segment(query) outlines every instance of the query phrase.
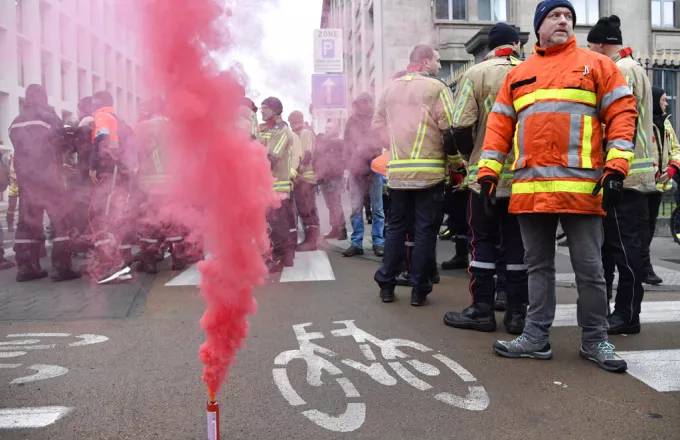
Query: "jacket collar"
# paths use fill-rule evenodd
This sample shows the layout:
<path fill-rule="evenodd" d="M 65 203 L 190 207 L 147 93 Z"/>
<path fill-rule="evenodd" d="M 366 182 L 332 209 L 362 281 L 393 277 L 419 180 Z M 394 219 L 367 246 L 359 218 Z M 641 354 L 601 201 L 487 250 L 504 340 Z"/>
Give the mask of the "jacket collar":
<path fill-rule="evenodd" d="M 615 63 L 620 60 L 629 56 L 632 57 L 632 50 L 630 47 L 626 47 L 616 52 L 611 58 Z"/>
<path fill-rule="evenodd" d="M 103 107 L 98 109 L 93 113 L 107 112 L 105 113 L 114 113 L 115 115 L 115 109 L 112 107 Z"/>
<path fill-rule="evenodd" d="M 511 56 L 519 57 L 512 45 L 504 45 L 496 48 L 488 53 L 484 59 L 484 60 L 488 60 L 496 58 L 507 58 Z"/>
<path fill-rule="evenodd" d="M 543 56 L 552 56 L 557 55 L 575 50 L 577 47 L 577 43 L 576 38 L 573 34 L 565 43 L 553 47 L 543 48 L 535 44 L 534 49 L 536 54 Z"/>

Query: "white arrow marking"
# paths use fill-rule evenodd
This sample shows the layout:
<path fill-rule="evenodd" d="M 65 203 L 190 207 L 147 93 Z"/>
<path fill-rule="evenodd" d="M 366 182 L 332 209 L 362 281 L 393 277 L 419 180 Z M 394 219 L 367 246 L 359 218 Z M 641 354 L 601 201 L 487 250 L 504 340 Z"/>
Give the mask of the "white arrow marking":
<path fill-rule="evenodd" d="M 27 354 L 27 352 L 23 351 L 19 351 L 15 352 L 0 352 L 0 358 L 8 358 L 21 356 Z"/>
<path fill-rule="evenodd" d="M 336 85 L 334 81 L 330 78 L 329 78 L 324 81 L 322 85 L 326 90 L 326 104 L 331 104 L 332 102 L 332 88 Z"/>
<path fill-rule="evenodd" d="M 0 342 L 0 346 L 20 345 L 29 344 L 34 344 L 40 342 L 40 340 L 38 339 L 25 339 L 23 340 L 19 340 L 3 342 Z"/>
<path fill-rule="evenodd" d="M 84 340 L 77 342 L 69 344 L 70 347 L 84 346 L 87 345 L 99 343 L 107 341 L 109 338 L 105 336 L 92 334 L 85 334 L 76 336 L 76 337 Z"/>
<path fill-rule="evenodd" d="M 68 369 L 64 367 L 59 366 L 49 365 L 36 364 L 27 368 L 38 372 L 35 374 L 15 379 L 9 383 L 14 384 L 18 384 L 31 382 L 41 380 L 49 379 L 63 375 L 67 373 Z"/>
<path fill-rule="evenodd" d="M 21 366 L 23 364 L 0 364 L 0 369 L 3 368 L 8 368 L 6 369 L 12 368 L 16 368 Z"/>
<path fill-rule="evenodd" d="M 0 429 L 42 428 L 52 424 L 71 411 L 71 408 L 56 406 L 50 407 L 20 408 L 0 409 Z"/>
<path fill-rule="evenodd" d="M 20 346 L 4 347 L 0 347 L 0 350 L 31 350 L 48 349 L 56 347 L 56 344 L 51 344 L 47 345 L 38 345 Z"/>
<path fill-rule="evenodd" d="M 69 333 L 22 333 L 20 334 L 10 334 L 6 336 L 9 337 L 61 337 L 67 337 L 72 335 Z"/>

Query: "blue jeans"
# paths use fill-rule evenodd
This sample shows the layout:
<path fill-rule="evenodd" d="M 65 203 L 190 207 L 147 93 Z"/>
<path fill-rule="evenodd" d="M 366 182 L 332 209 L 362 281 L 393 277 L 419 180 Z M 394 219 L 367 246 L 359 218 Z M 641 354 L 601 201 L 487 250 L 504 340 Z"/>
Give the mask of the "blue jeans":
<path fill-rule="evenodd" d="M 356 178 L 358 177 L 350 175 L 350 199 L 352 212 L 350 218 L 353 230 L 351 237 L 351 245 L 363 250 L 364 223 L 363 217 L 364 197 L 367 192 L 371 200 L 372 214 L 372 234 L 373 246 L 384 246 L 384 237 L 383 233 L 385 218 L 383 209 L 382 190 L 382 180 L 381 175 L 373 172 L 369 176 Z"/>

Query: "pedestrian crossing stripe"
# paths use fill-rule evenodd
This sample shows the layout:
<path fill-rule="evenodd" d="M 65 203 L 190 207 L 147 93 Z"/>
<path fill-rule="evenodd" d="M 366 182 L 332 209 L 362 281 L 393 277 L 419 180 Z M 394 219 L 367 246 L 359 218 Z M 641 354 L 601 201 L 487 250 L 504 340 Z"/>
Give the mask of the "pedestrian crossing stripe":
<path fill-rule="evenodd" d="M 680 391 L 680 349 L 675 349 L 671 350 L 655 350 L 620 352 L 616 353 L 627 362 L 628 367 L 627 372 L 637 379 L 659 392 L 676 392 Z"/>
<path fill-rule="evenodd" d="M 640 322 L 644 324 L 659 323 L 671 323 L 680 322 L 680 301 L 643 301 L 640 317 Z M 557 304 L 555 318 L 553 322 L 553 327 L 571 327 L 578 326 L 577 319 L 577 304 Z M 614 304 L 612 304 L 610 309 L 614 310 Z"/>
<path fill-rule="evenodd" d="M 298 252 L 296 253 L 293 267 L 286 267 L 281 274 L 280 281 L 281 283 L 291 282 L 334 281 L 335 277 L 328 255 L 324 251 L 318 250 L 309 252 Z M 197 265 L 193 265 L 165 284 L 165 286 L 197 286 L 201 279 L 201 275 L 198 269 Z"/>

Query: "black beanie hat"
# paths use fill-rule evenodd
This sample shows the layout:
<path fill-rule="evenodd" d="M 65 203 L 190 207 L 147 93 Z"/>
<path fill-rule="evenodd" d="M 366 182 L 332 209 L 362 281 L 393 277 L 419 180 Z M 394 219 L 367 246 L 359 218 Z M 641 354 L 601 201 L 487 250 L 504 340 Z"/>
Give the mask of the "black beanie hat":
<path fill-rule="evenodd" d="M 621 26 L 621 22 L 618 16 L 614 15 L 608 17 L 601 17 L 590 31 L 587 38 L 588 42 L 596 44 L 604 44 L 619 45 L 623 44 L 620 26 Z"/>
<path fill-rule="evenodd" d="M 572 26 L 575 27 L 576 25 L 576 13 L 574 8 L 570 1 L 566 0 L 542 0 L 537 6 L 535 11 L 534 22 L 534 28 L 536 36 L 538 37 L 538 31 L 542 23 L 550 12 L 555 9 L 559 7 L 564 7 L 569 8 L 572 14 L 573 20 Z"/>
<path fill-rule="evenodd" d="M 283 113 L 283 106 L 281 102 L 278 98 L 274 97 L 268 97 L 262 102 L 262 106 L 265 106 L 271 109 L 275 114 L 280 115 Z"/>
<path fill-rule="evenodd" d="M 492 50 L 500 46 L 507 45 L 511 45 L 519 41 L 520 41 L 519 33 L 511 26 L 505 23 L 500 22 L 493 26 L 488 35 L 488 41 L 489 49 Z"/>

